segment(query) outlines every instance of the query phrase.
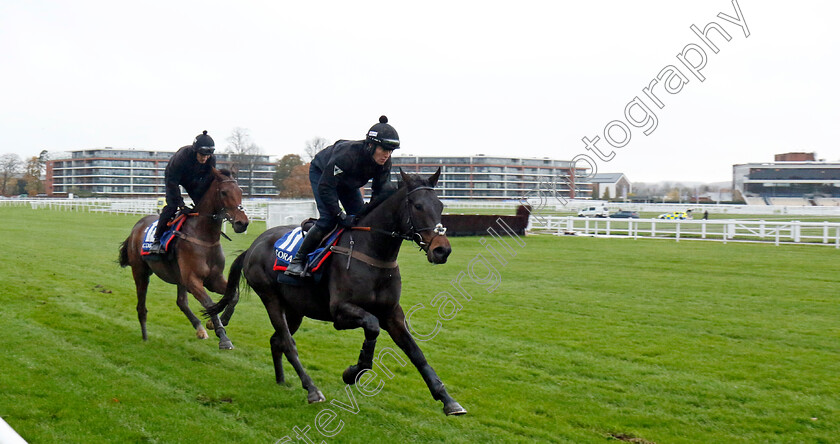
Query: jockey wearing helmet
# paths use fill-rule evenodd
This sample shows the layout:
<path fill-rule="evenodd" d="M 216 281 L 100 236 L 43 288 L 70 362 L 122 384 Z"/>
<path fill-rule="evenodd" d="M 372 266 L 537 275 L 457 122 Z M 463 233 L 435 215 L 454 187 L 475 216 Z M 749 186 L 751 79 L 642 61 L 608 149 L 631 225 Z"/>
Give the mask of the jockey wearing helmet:
<path fill-rule="evenodd" d="M 162 235 L 166 230 L 166 224 L 175 214 L 179 208 L 184 208 L 185 204 L 181 194 L 179 186 L 183 186 L 193 201 L 197 203 L 205 193 L 212 181 L 212 171 L 216 164 L 216 159 L 214 155 L 214 140 L 207 134 L 207 130 L 195 137 L 193 144 L 182 147 L 170 158 L 165 170 L 166 204 L 161 212 L 154 238 L 154 242 L 150 248 L 150 254 L 161 254 L 165 252 L 160 241 Z"/>
<path fill-rule="evenodd" d="M 338 223 L 346 227 L 354 226 L 355 217 L 362 209 L 364 204 L 360 188 L 371 180 L 372 201 L 390 184 L 391 154 L 400 144 L 398 133 L 388 122 L 387 116 L 381 116 L 378 123 L 372 126 L 363 141 L 351 141 L 341 140 L 319 152 L 311 162 L 309 176 L 320 217 L 304 238 L 303 243 L 285 271 L 285 275 L 304 276 L 306 256 L 316 248 L 324 236 Z M 339 201 L 344 208 L 343 212 L 339 206 Z"/>

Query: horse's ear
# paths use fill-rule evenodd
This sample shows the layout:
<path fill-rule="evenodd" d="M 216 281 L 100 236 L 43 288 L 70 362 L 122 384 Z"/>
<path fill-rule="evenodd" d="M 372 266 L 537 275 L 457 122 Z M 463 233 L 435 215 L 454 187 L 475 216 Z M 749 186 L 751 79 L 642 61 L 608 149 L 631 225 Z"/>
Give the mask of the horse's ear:
<path fill-rule="evenodd" d="M 428 179 L 429 186 L 431 187 L 435 187 L 438 181 L 441 171 L 441 167 L 439 167 L 435 173 Z"/>
<path fill-rule="evenodd" d="M 399 167 L 399 172 L 403 182 L 404 183 L 407 185 L 408 185 L 412 182 L 410 182 L 410 177 L 405 173 L 401 167 Z"/>

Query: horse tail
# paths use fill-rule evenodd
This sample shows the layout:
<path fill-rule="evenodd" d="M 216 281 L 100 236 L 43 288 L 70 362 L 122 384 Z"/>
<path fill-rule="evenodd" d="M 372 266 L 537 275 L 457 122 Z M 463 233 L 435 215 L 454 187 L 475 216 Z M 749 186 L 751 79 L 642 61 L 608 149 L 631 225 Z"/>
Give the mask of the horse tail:
<path fill-rule="evenodd" d="M 229 272 L 227 285 L 224 296 L 215 304 L 203 310 L 204 316 L 211 317 L 220 314 L 231 302 L 236 297 L 242 274 L 242 270 L 246 255 L 249 251 L 245 251 L 236 258 L 232 264 Z"/>
<path fill-rule="evenodd" d="M 129 239 L 127 238 L 121 245 L 119 249 L 119 262 L 120 266 L 124 268 L 129 265 L 128 252 L 128 245 Z"/>

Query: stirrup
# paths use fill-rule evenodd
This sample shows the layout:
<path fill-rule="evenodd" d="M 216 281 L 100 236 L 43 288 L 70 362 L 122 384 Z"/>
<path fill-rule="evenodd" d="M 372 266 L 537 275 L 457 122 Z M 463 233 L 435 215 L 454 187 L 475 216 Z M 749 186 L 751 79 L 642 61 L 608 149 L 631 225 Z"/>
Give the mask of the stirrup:
<path fill-rule="evenodd" d="M 285 270 L 284 274 L 289 276 L 304 277 L 305 275 L 305 263 L 301 261 L 301 262 L 293 262 L 288 265 L 286 270 Z"/>
<path fill-rule="evenodd" d="M 148 251 L 152 254 L 163 254 L 166 252 L 161 242 L 158 241 L 153 243 Z"/>

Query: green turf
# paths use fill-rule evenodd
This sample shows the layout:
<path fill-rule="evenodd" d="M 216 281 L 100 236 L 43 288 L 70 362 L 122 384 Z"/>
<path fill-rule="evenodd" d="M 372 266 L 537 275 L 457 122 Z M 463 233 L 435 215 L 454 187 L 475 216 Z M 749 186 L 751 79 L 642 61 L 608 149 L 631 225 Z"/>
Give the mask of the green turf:
<path fill-rule="evenodd" d="M 287 384 L 275 385 L 268 344 L 271 328 L 258 296 L 244 295 L 228 332 L 237 349 L 220 352 L 215 338 L 199 341 L 175 302 L 175 288 L 154 278 L 149 292 L 149 342 L 141 341 L 131 272 L 116 265 L 117 248 L 138 217 L 0 207 L 4 225 L 0 233 L 0 416 L 32 443 L 158 442 L 206 442 L 271 443 L 308 426 L 311 440 L 344 443 L 415 442 L 616 442 L 697 443 L 836 442 L 840 425 L 840 276 L 840 252 L 834 248 L 541 236 L 527 237 L 524 248 L 512 243 L 515 258 L 492 242 L 508 262 L 502 267 L 475 238 L 452 238 L 453 254 L 447 265 L 432 266 L 408 243 L 400 257 L 405 310 L 421 302 L 426 306 L 412 317 L 417 332 L 430 332 L 438 318 L 430 301 L 444 290 L 459 298 L 463 310 L 442 323 L 438 335 L 420 345 L 453 396 L 470 412 L 464 417 L 445 417 L 414 368 L 391 365 L 395 375 L 375 397 L 354 394 L 360 412 L 353 414 L 328 403 L 308 405 L 298 380 L 286 362 Z M 340 375 L 355 360 L 363 338 L 360 330 L 337 332 L 329 324 L 307 320 L 295 336 L 302 361 L 327 399 L 349 403 Z M 450 284 L 480 253 L 493 262 L 500 280 L 492 292 L 464 277 L 463 288 L 473 298 L 466 302 Z M 316 415 L 327 408 L 335 412 L 343 428 L 329 439 L 314 430 Z M 262 228 L 256 222 L 247 233 L 223 242 L 230 263 L 237 249 L 246 248 Z M 395 347 L 389 338 L 381 337 L 378 348 Z M 472 262 L 477 274 L 486 270 Z"/>

